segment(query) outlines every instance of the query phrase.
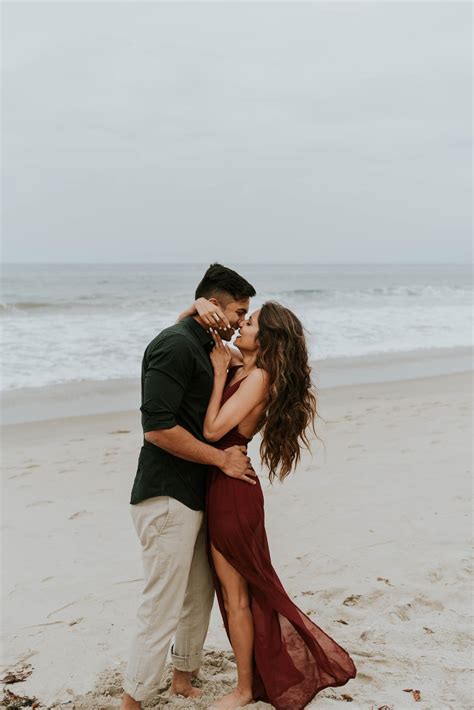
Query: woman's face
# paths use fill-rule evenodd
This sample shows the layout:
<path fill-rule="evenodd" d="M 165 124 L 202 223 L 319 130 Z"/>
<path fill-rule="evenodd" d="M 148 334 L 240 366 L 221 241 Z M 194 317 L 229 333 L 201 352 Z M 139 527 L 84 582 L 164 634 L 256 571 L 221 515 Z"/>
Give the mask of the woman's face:
<path fill-rule="evenodd" d="M 259 328 L 258 330 L 258 319 L 260 310 L 256 310 L 249 316 L 247 320 L 241 320 L 239 327 L 240 332 L 234 342 L 234 343 L 238 349 L 252 352 L 257 351 L 259 346 L 258 341 Z"/>

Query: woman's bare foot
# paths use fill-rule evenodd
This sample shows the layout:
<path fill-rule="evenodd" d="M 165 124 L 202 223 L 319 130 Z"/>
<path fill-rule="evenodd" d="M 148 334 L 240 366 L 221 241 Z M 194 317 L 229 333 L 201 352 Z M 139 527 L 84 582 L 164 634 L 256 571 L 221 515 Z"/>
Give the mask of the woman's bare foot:
<path fill-rule="evenodd" d="M 120 710 L 141 710 L 142 707 L 141 702 L 135 700 L 130 696 L 126 693 L 124 693 Z"/>
<path fill-rule="evenodd" d="M 241 691 L 236 688 L 235 690 L 221 698 L 212 705 L 208 710 L 236 710 L 237 708 L 244 707 L 252 701 L 252 693 L 249 691 Z"/>

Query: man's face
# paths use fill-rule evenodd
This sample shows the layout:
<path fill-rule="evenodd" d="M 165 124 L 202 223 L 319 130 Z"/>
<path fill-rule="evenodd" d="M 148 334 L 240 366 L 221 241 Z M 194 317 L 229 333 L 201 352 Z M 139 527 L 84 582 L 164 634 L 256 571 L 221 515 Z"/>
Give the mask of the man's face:
<path fill-rule="evenodd" d="M 239 327 L 241 322 L 243 322 L 248 312 L 251 299 L 247 298 L 243 300 L 226 302 L 220 302 L 216 299 L 216 303 L 226 316 L 228 319 L 232 328 L 232 331 L 219 329 L 218 332 L 223 340 L 230 341 L 236 331 Z M 215 299 L 210 299 L 214 301 Z"/>

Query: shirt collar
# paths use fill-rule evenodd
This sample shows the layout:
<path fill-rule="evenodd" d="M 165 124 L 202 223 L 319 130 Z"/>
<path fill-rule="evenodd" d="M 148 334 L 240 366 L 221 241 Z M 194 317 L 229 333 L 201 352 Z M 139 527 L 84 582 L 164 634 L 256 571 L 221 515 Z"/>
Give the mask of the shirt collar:
<path fill-rule="evenodd" d="M 196 321 L 194 317 L 190 316 L 184 320 L 187 325 L 197 337 L 201 344 L 208 353 L 210 352 L 214 344 L 212 337 L 208 331 Z"/>

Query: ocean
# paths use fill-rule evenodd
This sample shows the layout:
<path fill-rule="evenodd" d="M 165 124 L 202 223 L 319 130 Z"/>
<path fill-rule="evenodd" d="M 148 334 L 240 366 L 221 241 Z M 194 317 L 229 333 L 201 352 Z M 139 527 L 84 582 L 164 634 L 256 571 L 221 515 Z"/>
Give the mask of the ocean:
<path fill-rule="evenodd" d="M 139 377 L 142 355 L 147 344 L 161 329 L 174 322 L 179 312 L 192 303 L 194 289 L 208 265 L 151 264 L 7 264 L 3 266 L 1 315 L 3 339 L 2 389 L 6 390 L 88 380 L 108 380 Z M 258 290 L 250 310 L 267 300 L 275 300 L 294 310 L 306 328 L 311 355 L 314 360 L 415 351 L 419 349 L 441 349 L 472 345 L 472 315 L 473 293 L 471 265 L 279 265 L 231 264 Z"/>

